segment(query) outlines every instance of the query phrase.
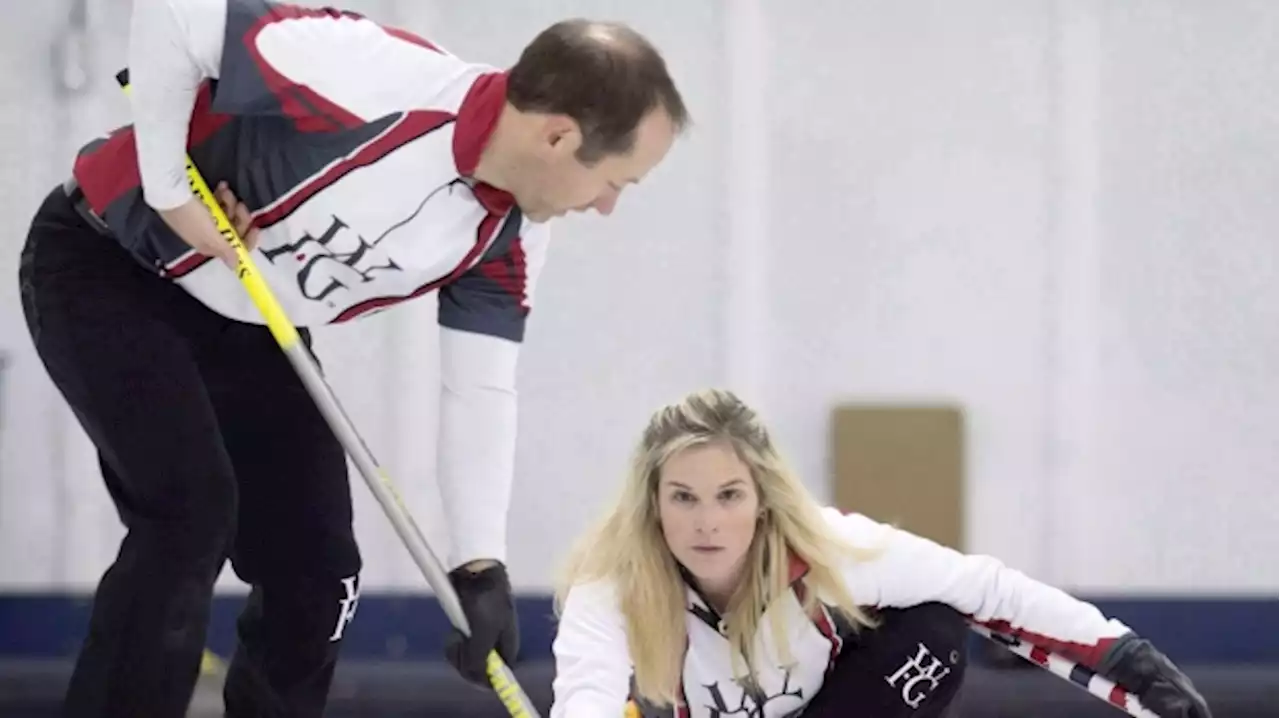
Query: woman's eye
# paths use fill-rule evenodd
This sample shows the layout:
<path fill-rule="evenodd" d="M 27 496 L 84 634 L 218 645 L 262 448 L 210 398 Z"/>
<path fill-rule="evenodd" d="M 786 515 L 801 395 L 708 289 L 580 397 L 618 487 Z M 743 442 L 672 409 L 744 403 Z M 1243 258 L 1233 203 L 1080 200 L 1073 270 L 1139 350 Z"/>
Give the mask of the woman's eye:
<path fill-rule="evenodd" d="M 679 491 L 672 495 L 674 500 L 681 503 L 692 503 L 696 498 L 689 492 Z"/>
<path fill-rule="evenodd" d="M 722 502 L 729 503 L 737 500 L 741 498 L 743 491 L 736 489 L 730 489 L 720 493 L 720 499 Z"/>

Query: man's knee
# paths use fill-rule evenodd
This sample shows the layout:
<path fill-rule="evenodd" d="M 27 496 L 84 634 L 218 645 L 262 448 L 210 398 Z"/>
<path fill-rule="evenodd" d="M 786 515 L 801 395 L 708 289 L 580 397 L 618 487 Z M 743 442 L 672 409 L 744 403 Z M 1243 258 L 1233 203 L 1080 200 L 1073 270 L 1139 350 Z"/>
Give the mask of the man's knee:
<path fill-rule="evenodd" d="M 360 579 L 357 573 L 340 577 L 320 577 L 284 574 L 270 578 L 255 586 L 246 614 L 250 621 L 269 623 L 275 635 L 288 636 L 291 644 L 299 648 L 305 645 L 317 646 L 340 642 L 346 635 L 357 615 L 360 602 Z"/>
<path fill-rule="evenodd" d="M 192 570 L 202 571 L 220 569 L 234 540 L 237 525 L 236 508 L 237 498 L 234 485 L 228 481 L 175 502 L 160 515 L 140 515 L 130 521 L 130 531 L 133 537 L 153 560 L 170 567 L 169 573 L 182 573 Z"/>
<path fill-rule="evenodd" d="M 337 601 L 336 617 L 333 623 L 333 630 L 328 640 L 334 642 L 340 641 L 344 636 L 347 628 L 355 618 L 359 602 L 359 576 L 356 574 L 351 576 L 340 579 L 342 591 Z"/>
<path fill-rule="evenodd" d="M 239 622 L 241 646 L 232 662 L 224 693 L 228 716 L 256 716 L 264 714 L 264 706 L 285 706 L 289 715 L 318 716 L 322 714 L 341 646 L 357 614 L 360 594 L 359 576 L 329 577 L 287 573 L 273 576 L 254 585 Z"/>

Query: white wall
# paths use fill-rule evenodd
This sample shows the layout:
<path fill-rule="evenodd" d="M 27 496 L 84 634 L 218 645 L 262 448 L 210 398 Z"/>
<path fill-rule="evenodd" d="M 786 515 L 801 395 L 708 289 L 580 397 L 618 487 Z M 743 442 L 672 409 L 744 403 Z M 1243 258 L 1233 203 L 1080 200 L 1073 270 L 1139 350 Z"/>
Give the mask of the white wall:
<path fill-rule="evenodd" d="M 1277 581 L 1277 190 L 1276 4 L 1250 1 L 1222 4 L 1144 2 L 1126 7 L 1100 2 L 1101 90 L 1099 153 L 1103 160 L 1096 211 L 1101 230 L 1099 278 L 1097 432 L 1093 486 L 1107 489 L 1114 498 L 1078 515 L 1103 529 L 1084 536 L 1072 558 L 1073 574 L 1102 585 L 1178 586 L 1211 592 L 1224 585 L 1275 592 Z M 1080 559 L 1105 552 L 1117 556 L 1094 567 Z M 1117 542 L 1134 548 L 1119 552 L 1107 548 Z"/>
<path fill-rule="evenodd" d="M 664 49 L 697 123 L 654 177 L 627 193 L 614 217 L 567 220 L 558 231 L 524 358 L 520 473 L 511 521 L 512 575 L 521 589 L 544 589 L 558 553 L 616 487 L 632 442 L 653 406 L 707 383 L 731 383 L 759 403 L 815 491 L 826 498 L 828 413 L 838 400 L 960 400 L 970 420 L 969 544 L 1047 579 L 1089 591 L 1275 592 L 1277 582 L 1276 227 L 1275 6 L 1267 3 L 933 2 L 898 4 L 812 0 L 798 11 L 760 0 L 725 2 L 410 3 L 385 0 L 349 4 L 433 37 L 455 52 L 503 66 L 533 33 L 565 15 L 629 20 Z M 86 443 L 45 380 L 22 326 L 14 281 L 0 282 L 0 347 L 13 356 L 0 402 L 0 589 L 87 588 L 110 560 L 119 531 Z M 348 411 L 436 540 L 443 539 L 434 486 L 434 301 L 428 300 L 320 334 L 320 352 Z M 58 13 L 33 3 L 30 22 L 0 28 L 0 60 L 31 67 L 25 78 L 5 73 L 0 117 L 2 272 L 12 279 L 26 220 L 49 187 L 64 176 L 72 148 L 122 116 L 123 104 L 108 75 L 121 63 L 123 2 L 104 2 L 99 91 L 66 105 L 53 96 L 43 69 Z M 369 586 L 421 591 L 422 582 L 354 475 Z"/>

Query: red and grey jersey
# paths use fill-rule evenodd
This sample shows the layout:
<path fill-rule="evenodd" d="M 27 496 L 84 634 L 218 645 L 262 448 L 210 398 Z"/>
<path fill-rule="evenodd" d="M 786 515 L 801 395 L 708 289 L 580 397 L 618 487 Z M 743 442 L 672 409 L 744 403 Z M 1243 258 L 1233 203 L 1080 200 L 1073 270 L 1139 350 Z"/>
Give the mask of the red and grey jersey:
<path fill-rule="evenodd" d="M 210 186 L 225 180 L 252 212 L 261 237 L 256 261 L 293 322 L 302 326 L 344 321 L 439 288 L 441 324 L 519 340 L 529 304 L 529 287 L 544 250 L 545 228 L 522 219 L 510 196 L 469 180 L 504 101 L 505 75 L 491 68 L 462 61 L 425 40 L 348 12 L 306 9 L 251 0 L 138 3 L 131 29 L 130 69 L 135 123 L 83 148 L 73 170 L 90 206 L 136 256 L 219 312 L 244 321 L 260 321 L 254 306 L 232 273 L 186 246 L 149 208 L 170 208 L 190 199 L 183 153 L 188 152 Z"/>
<path fill-rule="evenodd" d="M 822 513 L 835 531 L 855 546 L 873 552 L 870 558 L 849 561 L 841 570 L 847 589 L 860 606 L 902 608 L 933 602 L 947 604 L 971 618 L 1017 635 L 1045 650 L 1053 650 L 1091 667 L 1097 665 L 1113 642 L 1129 630 L 1123 623 L 1103 616 L 1096 607 L 1007 567 L 993 557 L 965 554 L 859 514 L 844 514 L 830 507 Z M 705 718 L 737 712 L 767 718 L 795 715 L 821 687 L 829 669 L 851 636 L 851 628 L 824 607 L 819 616 L 806 615 L 801 603 L 805 565 L 794 561 L 791 576 L 793 590 L 772 607 L 785 618 L 791 662 L 783 666 L 767 621 L 762 624 L 753 649 L 756 673 L 746 680 L 736 675 L 729 642 L 697 592 L 688 589 L 687 644 L 679 694 L 681 704 L 666 712 L 676 718 Z M 624 619 L 615 586 L 607 580 L 575 585 L 567 595 L 553 649 L 556 665 L 550 718 L 578 718 L 621 714 L 632 695 L 632 668 Z"/>
<path fill-rule="evenodd" d="M 451 564 L 479 557 L 504 558 L 506 511 L 514 452 L 516 355 L 546 250 L 547 228 L 524 218 L 510 195 L 470 178 L 505 103 L 506 74 L 491 67 L 465 62 L 425 39 L 346 11 L 304 8 L 255 0 L 153 0 L 133 3 L 129 57 L 133 123 L 83 147 L 73 169 L 86 201 L 130 253 L 219 313 L 248 323 L 263 321 L 238 279 L 221 262 L 196 254 L 153 211 L 178 206 L 192 197 L 184 167 L 188 153 L 211 187 L 224 180 L 251 211 L 260 235 L 255 262 L 293 322 L 303 327 L 347 321 L 433 291 L 438 292 L 442 351 L 441 482 L 455 532 Z"/>

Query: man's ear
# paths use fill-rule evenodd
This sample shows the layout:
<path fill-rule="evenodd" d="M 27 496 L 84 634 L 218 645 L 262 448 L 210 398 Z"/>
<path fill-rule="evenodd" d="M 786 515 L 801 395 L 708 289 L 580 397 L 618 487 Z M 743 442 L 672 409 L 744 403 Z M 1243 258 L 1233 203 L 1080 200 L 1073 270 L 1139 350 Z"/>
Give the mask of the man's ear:
<path fill-rule="evenodd" d="M 566 115 L 556 115 L 546 115 L 542 128 L 541 143 L 555 154 L 575 154 L 582 143 L 583 139 L 580 127 L 576 121 Z"/>

